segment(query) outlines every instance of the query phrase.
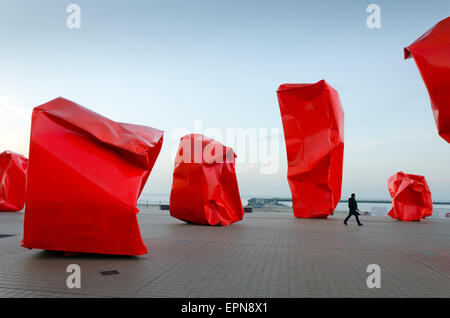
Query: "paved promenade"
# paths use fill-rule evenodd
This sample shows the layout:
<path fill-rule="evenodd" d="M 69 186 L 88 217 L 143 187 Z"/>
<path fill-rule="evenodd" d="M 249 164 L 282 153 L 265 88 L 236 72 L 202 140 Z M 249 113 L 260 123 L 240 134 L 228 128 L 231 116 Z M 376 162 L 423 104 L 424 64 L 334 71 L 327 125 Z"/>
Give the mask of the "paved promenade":
<path fill-rule="evenodd" d="M 256 212 L 245 215 L 244 221 L 225 227 L 212 227 L 186 224 L 170 217 L 167 211 L 160 211 L 155 208 L 142 208 L 138 217 L 144 240 L 150 252 L 142 257 L 87 255 L 65 256 L 61 253 L 20 248 L 24 213 L 0 213 L 0 297 L 450 297 L 450 220 L 428 219 L 421 222 L 399 222 L 386 217 L 361 216 L 364 227 L 357 227 L 353 218 L 346 227 L 341 223 L 345 215 L 337 213 L 327 220 L 296 219 L 289 213 Z M 81 289 L 66 288 L 66 267 L 70 264 L 81 265 Z M 366 269 L 369 264 L 378 264 L 381 268 L 381 289 L 369 289 L 366 285 Z M 117 275 L 102 275 L 101 271 L 118 271 Z"/>

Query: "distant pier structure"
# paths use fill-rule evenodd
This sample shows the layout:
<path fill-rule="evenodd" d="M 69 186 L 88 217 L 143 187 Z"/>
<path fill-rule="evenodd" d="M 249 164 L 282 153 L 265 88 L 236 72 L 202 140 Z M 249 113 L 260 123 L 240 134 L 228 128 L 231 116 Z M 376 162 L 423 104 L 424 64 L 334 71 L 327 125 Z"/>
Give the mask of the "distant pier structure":
<path fill-rule="evenodd" d="M 249 207 L 260 208 L 267 206 L 286 206 L 281 202 L 292 202 L 292 198 L 279 198 L 275 197 L 273 198 L 251 198 L 247 201 Z"/>
<path fill-rule="evenodd" d="M 248 201 L 248 205 L 246 206 L 257 208 L 261 208 L 267 206 L 284 206 L 286 205 L 282 203 L 284 202 L 292 202 L 292 199 L 290 198 L 275 197 L 271 198 L 263 198 L 253 197 L 255 198 L 250 198 Z M 382 203 L 391 204 L 391 200 L 357 200 L 358 203 Z M 436 205 L 450 205 L 450 202 L 442 201 L 434 201 L 433 204 Z M 340 200 L 340 202 L 345 203 L 348 201 L 346 200 Z"/>

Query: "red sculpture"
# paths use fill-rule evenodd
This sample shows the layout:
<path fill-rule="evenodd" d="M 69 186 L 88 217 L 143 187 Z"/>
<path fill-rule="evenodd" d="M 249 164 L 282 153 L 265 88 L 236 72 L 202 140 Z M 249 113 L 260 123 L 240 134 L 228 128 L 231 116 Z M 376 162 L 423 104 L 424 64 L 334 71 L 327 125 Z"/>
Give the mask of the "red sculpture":
<path fill-rule="evenodd" d="M 282 119 L 287 152 L 288 168 L 288 180 L 292 195 L 293 207 L 295 217 L 304 218 L 325 218 L 333 213 L 341 197 L 341 192 L 344 143 L 344 114 L 337 91 L 323 80 L 313 84 L 282 84 L 277 91 L 278 100 Z"/>
<path fill-rule="evenodd" d="M 409 46 L 404 49 L 404 53 L 405 59 L 413 57 L 421 74 L 428 91 L 430 97 L 432 110 L 439 134 L 443 139 L 450 143 L 450 44 L 450 16 L 438 23 Z"/>
<path fill-rule="evenodd" d="M 213 225 L 229 225 L 235 222 L 242 220 L 244 213 L 235 172 L 235 154 L 231 148 L 227 147 L 216 141 L 199 134 L 192 134 L 182 137 L 175 161 L 175 167 L 173 175 L 173 181 L 170 199 L 170 214 L 174 217 L 189 223 Z"/>
<path fill-rule="evenodd" d="M 406 174 L 402 172 L 398 172 L 398 173 L 390 177 L 388 181 L 388 187 L 392 200 L 392 208 L 388 214 L 390 217 L 403 221 L 419 221 L 424 218 L 432 215 L 433 209 L 432 198 L 431 193 L 424 176 L 410 174 Z"/>
<path fill-rule="evenodd" d="M 139 211 L 136 207 L 137 200 L 153 167 L 162 146 L 163 132 L 149 127 L 114 122 L 94 112 L 64 98 L 57 98 L 34 109 L 32 117 L 28 178 L 28 185 L 22 247 L 64 251 L 127 255 L 139 255 L 144 254 L 148 251 L 141 237 L 136 215 Z"/>
<path fill-rule="evenodd" d="M 10 212 L 19 211 L 23 209 L 25 202 L 27 173 L 28 159 L 22 155 L 9 151 L 0 152 L 0 212 Z"/>

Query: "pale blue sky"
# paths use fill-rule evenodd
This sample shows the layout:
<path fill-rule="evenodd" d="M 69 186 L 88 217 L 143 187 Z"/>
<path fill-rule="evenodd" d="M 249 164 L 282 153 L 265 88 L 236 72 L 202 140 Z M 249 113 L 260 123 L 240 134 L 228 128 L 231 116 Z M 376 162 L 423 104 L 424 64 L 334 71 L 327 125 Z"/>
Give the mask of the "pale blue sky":
<path fill-rule="evenodd" d="M 171 139 L 172 131 L 179 127 L 192 129 L 194 120 L 202 119 L 204 127 L 235 128 L 282 128 L 276 96 L 278 84 L 289 82 L 315 82 L 323 78 L 339 91 L 345 114 L 345 136 L 346 146 L 344 162 L 343 198 L 354 192 L 365 198 L 389 198 L 386 185 L 388 177 L 400 170 L 426 176 L 435 200 L 450 200 L 450 146 L 438 136 L 431 112 L 428 94 L 413 60 L 403 60 L 403 49 L 450 12 L 450 1 L 431 0 L 427 1 L 201 1 L 197 0 L 169 1 L 40 1 L 0 0 L 0 147 L 28 154 L 28 139 L 31 108 L 61 95 L 115 120 L 152 126 L 166 131 L 163 149 L 144 191 L 148 193 L 169 193 L 172 180 L 173 163 L 168 153 L 179 142 Z M 290 195 L 286 175 L 284 140 L 280 141 L 281 166 L 277 174 L 261 175 L 258 167 L 243 164 L 238 167 L 238 179 L 242 195 Z M 67 29 L 66 24 L 66 9 L 69 3 L 79 3 L 82 12 L 81 29 Z M 375 2 L 381 6 L 382 29 L 369 29 L 366 25 L 366 6 Z"/>

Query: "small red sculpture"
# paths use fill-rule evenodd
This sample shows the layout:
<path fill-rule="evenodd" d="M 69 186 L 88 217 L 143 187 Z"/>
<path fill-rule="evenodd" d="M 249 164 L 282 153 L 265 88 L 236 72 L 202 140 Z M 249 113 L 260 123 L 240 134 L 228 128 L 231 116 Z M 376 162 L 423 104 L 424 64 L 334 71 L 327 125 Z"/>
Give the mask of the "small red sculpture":
<path fill-rule="evenodd" d="M 10 212 L 19 211 L 23 209 L 25 202 L 28 159 L 22 155 L 9 151 L 0 152 L 0 212 Z"/>
<path fill-rule="evenodd" d="M 388 214 L 390 217 L 403 221 L 419 221 L 424 218 L 432 215 L 433 210 L 433 206 L 431 193 L 424 176 L 410 174 L 406 174 L 402 172 L 398 172 L 398 173 L 390 177 L 388 181 L 388 186 L 389 192 L 392 198 L 392 208 Z"/>
<path fill-rule="evenodd" d="M 213 225 L 229 225 L 235 222 L 242 220 L 244 213 L 235 172 L 235 154 L 231 148 L 227 147 L 216 141 L 199 134 L 192 134 L 182 137 L 175 161 L 175 165 L 172 188 L 170 198 L 170 214 L 174 217 L 189 223 Z"/>

